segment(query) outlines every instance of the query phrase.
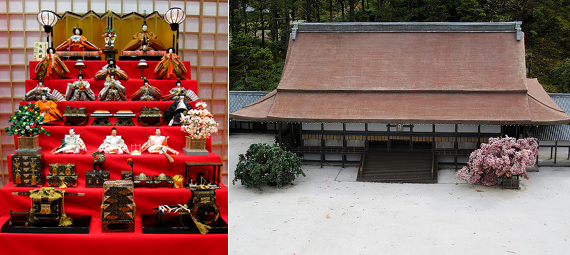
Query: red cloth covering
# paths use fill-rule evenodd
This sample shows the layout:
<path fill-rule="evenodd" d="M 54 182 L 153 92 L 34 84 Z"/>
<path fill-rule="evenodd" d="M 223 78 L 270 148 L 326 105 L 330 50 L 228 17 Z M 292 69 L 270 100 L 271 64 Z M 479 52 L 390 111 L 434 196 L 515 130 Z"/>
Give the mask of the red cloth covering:
<path fill-rule="evenodd" d="M 53 89 L 57 89 L 64 97 L 66 92 L 68 83 L 72 83 L 78 80 L 76 75 L 73 79 L 60 79 L 44 80 L 44 86 Z M 121 80 L 120 82 L 126 89 L 126 94 L 129 99 L 143 84 L 143 81 L 139 76 L 133 77 L 138 79 L 133 79 L 132 74 L 128 72 L 130 79 L 125 81 Z M 169 90 L 175 87 L 176 80 L 162 80 L 148 79 L 150 85 L 157 87 L 162 93 L 162 97 L 168 94 Z M 105 80 L 83 79 L 88 82 L 96 97 L 98 96 L 99 92 L 103 89 Z M 181 86 L 198 94 L 197 89 L 197 80 L 181 80 Z M 35 80 L 26 80 L 25 85 L 26 92 L 36 87 L 39 81 Z M 138 74 L 140 75 L 140 70 Z"/>
<path fill-rule="evenodd" d="M 228 254 L 228 243 L 226 234 L 142 234 L 142 225 L 140 215 L 152 213 L 152 208 L 160 205 L 186 203 L 190 197 L 190 190 L 182 188 L 178 189 L 160 188 L 156 189 L 140 188 L 135 188 L 134 200 L 137 206 L 137 214 L 134 233 L 101 233 L 100 207 L 102 199 L 102 188 L 84 188 L 84 181 L 81 177 L 78 188 L 67 188 L 66 191 L 85 193 L 84 197 L 66 196 L 65 201 L 65 210 L 66 214 L 92 215 L 89 234 L 30 234 L 0 233 L 0 247 L 2 247 L 2 254 L 53 254 L 59 252 L 75 252 L 86 255 L 119 254 Z M 0 224 L 4 224 L 9 219 L 9 211 L 25 211 L 30 209 L 31 202 L 29 196 L 12 195 L 11 192 L 25 192 L 36 188 L 16 187 L 9 183 L 0 189 Z M 227 221 L 228 217 L 228 191 L 226 187 L 216 190 L 216 202 L 220 208 L 220 217 Z"/>
<path fill-rule="evenodd" d="M 129 75 L 129 79 L 133 78 L 140 79 L 141 70 L 136 68 L 139 62 L 140 61 L 126 61 L 116 60 L 116 64 L 124 71 Z M 107 61 L 101 61 L 92 60 L 88 61 L 83 61 L 86 67 L 81 70 L 85 77 L 85 79 L 89 79 L 93 78 L 96 72 L 102 69 L 103 66 L 107 64 Z M 156 66 L 160 61 L 147 61 L 148 68 L 144 69 L 144 76 L 148 78 L 154 77 L 154 70 Z M 61 58 L 71 73 L 69 76 L 76 80 L 78 73 L 78 69 L 74 67 L 76 61 L 68 61 L 63 58 Z M 30 71 L 30 77 L 34 77 L 36 76 L 34 72 L 35 68 L 39 61 L 29 61 Z M 182 61 L 184 65 L 189 71 L 188 73 L 184 75 L 188 80 L 191 79 L 190 69 L 191 67 L 189 61 Z M 154 86 L 151 81 L 149 79 L 149 83 Z"/>
<path fill-rule="evenodd" d="M 84 197 L 76 197 L 70 196 L 65 198 L 65 213 L 77 215 L 92 215 L 89 234 L 24 234 L 0 233 L 1 254 L 41 254 L 61 252 L 78 252 L 82 254 L 186 254 L 228 254 L 228 234 L 142 234 L 141 214 L 152 214 L 152 208 L 161 205 L 185 204 L 191 196 L 190 190 L 183 188 L 179 189 L 161 188 L 153 189 L 136 187 L 134 196 L 137 209 L 134 233 L 101 233 L 100 207 L 102 199 L 102 188 L 85 188 L 85 172 L 93 169 L 93 159 L 91 155 L 111 132 L 111 126 L 75 126 L 75 132 L 84 140 L 88 152 L 83 154 L 50 154 L 50 151 L 60 145 L 65 134 L 69 134 L 70 126 L 55 125 L 46 127 L 51 136 L 40 134 L 40 143 L 44 154 L 43 165 L 44 177 L 48 172 L 48 165 L 54 163 L 74 163 L 79 177 L 77 188 L 66 188 L 68 192 L 86 193 Z M 120 179 L 120 170 L 130 170 L 127 159 L 132 158 L 134 166 L 134 174 L 144 173 L 148 176 L 162 173 L 172 176 L 185 174 L 185 161 L 198 162 L 221 162 L 221 157 L 211 152 L 207 156 L 186 156 L 181 149 L 185 146 L 185 135 L 178 126 L 171 127 L 161 126 L 161 135 L 170 136 L 167 145 L 181 153 L 173 157 L 175 162 L 169 163 L 165 155 L 143 153 L 142 155 L 114 155 L 106 154 L 106 160 L 103 164 L 103 169 L 111 172 L 111 179 Z M 58 102 L 58 108 L 62 113 L 67 105 L 75 108 L 86 107 L 88 115 L 97 110 L 107 110 L 113 113 L 119 110 L 130 110 L 138 115 L 142 106 L 157 107 L 163 111 L 174 101 L 144 102 L 135 101 L 119 102 L 79 101 L 79 102 Z M 26 196 L 12 195 L 11 192 L 24 192 L 37 188 L 25 187 L 16 187 L 10 182 L 0 189 L 0 224 L 4 224 L 9 218 L 9 211 L 25 211 L 30 209 L 30 198 Z M 115 127 L 130 151 L 132 144 L 143 145 L 155 131 L 155 127 L 140 127 L 133 118 L 137 126 L 121 126 Z M 143 83 L 140 79 L 140 70 L 135 68 L 139 61 L 116 61 L 120 68 L 126 71 L 132 79 L 120 82 L 127 88 L 127 96 L 131 96 Z M 45 86 L 65 94 L 67 83 L 75 81 L 77 76 L 77 69 L 72 67 L 76 61 L 65 61 L 74 79 L 59 79 L 46 81 Z M 221 218 L 228 222 L 228 189 L 222 185 L 222 189 L 216 190 L 216 203 L 219 207 Z M 86 67 L 83 71 L 86 78 L 90 78 L 107 63 L 103 61 L 85 61 Z M 148 83 L 159 88 L 165 96 L 169 89 L 175 86 L 175 80 L 152 80 Z M 213 167 L 191 167 L 191 177 L 202 171 L 208 179 L 213 177 Z M 88 79 L 95 94 L 101 90 L 104 81 L 95 81 Z M 197 91 L 197 81 L 187 80 L 181 83 L 187 89 Z M 153 77 L 152 71 L 158 61 L 148 61 L 149 67 L 145 71 L 146 77 Z M 37 81 L 27 80 L 26 92 L 37 85 Z M 33 60 L 30 64 L 31 73 L 38 62 Z M 208 138 L 206 149 L 211 151 L 211 142 Z M 11 162 L 8 162 L 11 180 Z M 190 63 L 184 62 L 188 69 Z M 90 118 L 90 125 L 94 118 Z"/>

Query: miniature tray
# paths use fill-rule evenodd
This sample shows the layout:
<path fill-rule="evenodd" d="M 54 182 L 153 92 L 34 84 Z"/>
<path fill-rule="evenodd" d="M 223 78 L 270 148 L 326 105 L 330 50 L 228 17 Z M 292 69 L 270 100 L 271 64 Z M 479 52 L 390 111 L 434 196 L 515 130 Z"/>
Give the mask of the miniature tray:
<path fill-rule="evenodd" d="M 132 111 L 128 110 L 121 110 L 119 111 L 113 115 L 113 117 L 130 118 L 135 118 L 136 116 Z"/>
<path fill-rule="evenodd" d="M 113 116 L 109 111 L 105 110 L 98 110 L 94 111 L 91 115 L 91 117 L 113 117 Z"/>
<path fill-rule="evenodd" d="M 156 227 L 156 214 L 142 214 L 141 218 L 143 229 L 143 234 L 200 234 L 199 230 L 195 225 L 190 215 L 183 215 L 181 220 L 180 216 L 176 214 L 165 214 L 163 227 Z M 227 222 L 220 217 L 211 228 L 207 234 L 228 234 L 228 226 Z M 185 223 L 182 226 L 182 220 Z"/>
<path fill-rule="evenodd" d="M 91 215 L 79 215 L 67 214 L 67 216 L 73 220 L 73 224 L 67 227 L 63 227 L 57 226 L 57 222 L 53 222 L 54 226 L 25 226 L 23 222 L 27 222 L 27 215 L 18 215 L 16 214 L 12 216 L 14 221 L 11 227 L 9 224 L 9 219 L 6 220 L 1 229 L 1 233 L 40 233 L 63 234 L 89 234 L 90 223 L 91 219 Z"/>

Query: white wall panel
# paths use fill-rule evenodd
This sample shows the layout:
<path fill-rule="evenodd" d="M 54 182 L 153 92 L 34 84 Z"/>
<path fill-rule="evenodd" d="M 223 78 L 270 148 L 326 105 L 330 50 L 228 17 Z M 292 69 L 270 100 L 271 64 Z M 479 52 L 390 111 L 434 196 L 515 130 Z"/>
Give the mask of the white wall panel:
<path fill-rule="evenodd" d="M 346 130 L 349 131 L 365 131 L 365 123 L 346 123 Z"/>
<path fill-rule="evenodd" d="M 23 10 L 22 1 L 20 0 L 8 0 L 8 11 L 12 13 L 19 12 L 20 14 Z M 5 3 L 0 3 L 3 4 Z"/>
<path fill-rule="evenodd" d="M 435 127 L 436 132 L 455 132 L 455 125 L 453 124 L 436 124 Z"/>
<path fill-rule="evenodd" d="M 123 13 L 137 12 L 137 8 L 138 6 L 136 1 L 124 1 L 123 4 Z M 147 14 L 153 12 L 151 11 L 147 11 Z M 144 12 L 141 9 L 140 13 Z"/>
<path fill-rule="evenodd" d="M 154 11 L 153 6 L 153 1 L 151 0 L 139 0 L 139 4 L 138 9 L 139 7 L 139 12 L 144 12 L 145 9 L 148 12 L 146 13 L 151 13 Z M 161 13 L 161 15 L 164 15 L 164 13 Z"/>
<path fill-rule="evenodd" d="M 371 131 L 387 131 L 387 128 L 386 123 L 369 123 L 368 126 L 368 130 Z"/>
<path fill-rule="evenodd" d="M 481 132 L 484 133 L 493 133 L 500 134 L 501 132 L 501 126 L 499 125 L 482 125 L 481 128 Z"/>
<path fill-rule="evenodd" d="M 10 22 L 9 27 L 10 30 L 23 31 L 23 16 L 20 14 L 16 14 L 12 15 L 9 15 Z"/>
<path fill-rule="evenodd" d="M 189 15 L 199 15 L 200 13 L 200 3 L 196 1 L 190 1 L 186 3 L 186 14 Z"/>
<path fill-rule="evenodd" d="M 331 130 L 342 131 L 343 129 L 343 127 L 342 123 L 324 123 L 324 130 Z"/>
<path fill-rule="evenodd" d="M 88 1 L 86 0 L 73 0 L 73 12 L 78 13 L 85 13 L 89 11 L 88 5 Z"/>
<path fill-rule="evenodd" d="M 302 123 L 302 130 L 321 130 L 321 123 Z"/>
<path fill-rule="evenodd" d="M 57 0 L 56 3 L 57 4 L 55 12 L 59 13 L 57 14 L 62 14 L 67 11 L 72 11 L 71 6 L 72 1 L 70 0 Z"/>
<path fill-rule="evenodd" d="M 217 6 L 216 2 L 204 2 L 203 7 L 204 7 L 203 14 L 205 16 L 216 16 L 217 14 Z"/>

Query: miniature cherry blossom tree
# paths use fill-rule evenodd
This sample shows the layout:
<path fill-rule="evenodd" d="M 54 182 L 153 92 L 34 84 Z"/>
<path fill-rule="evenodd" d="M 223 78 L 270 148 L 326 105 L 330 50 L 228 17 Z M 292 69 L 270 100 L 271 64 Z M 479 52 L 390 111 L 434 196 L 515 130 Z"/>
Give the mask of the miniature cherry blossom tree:
<path fill-rule="evenodd" d="M 210 137 L 212 133 L 218 134 L 218 123 L 214 119 L 212 115 L 206 108 L 207 104 L 203 102 L 199 102 L 195 104 L 195 109 L 190 110 L 187 115 L 183 116 L 181 119 L 182 126 L 181 127 L 181 131 L 185 132 L 193 139 L 206 139 Z"/>
<path fill-rule="evenodd" d="M 505 138 L 490 138 L 488 143 L 481 144 L 481 148 L 476 150 L 471 153 L 467 166 L 458 171 L 457 178 L 472 183 L 480 183 L 486 186 L 491 186 L 499 184 L 504 176 L 510 177 L 514 175 L 519 175 L 529 180 L 526 169 L 535 165 L 535 156 L 538 155 L 538 141 L 534 138 L 530 138 L 518 139 L 506 136 Z"/>

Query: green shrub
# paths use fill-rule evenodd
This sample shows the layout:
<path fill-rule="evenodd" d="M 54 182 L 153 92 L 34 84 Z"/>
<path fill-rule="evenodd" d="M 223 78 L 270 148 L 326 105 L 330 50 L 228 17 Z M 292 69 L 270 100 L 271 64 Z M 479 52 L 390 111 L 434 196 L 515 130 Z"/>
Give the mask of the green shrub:
<path fill-rule="evenodd" d="M 241 180 L 242 185 L 249 187 L 260 187 L 265 185 L 276 186 L 280 188 L 284 185 L 292 183 L 296 176 L 302 175 L 306 176 L 301 169 L 302 159 L 294 153 L 286 151 L 275 145 L 260 144 L 251 144 L 245 155 L 240 153 L 239 160 L 235 172 L 235 177 L 233 181 L 234 186 L 236 181 Z"/>

